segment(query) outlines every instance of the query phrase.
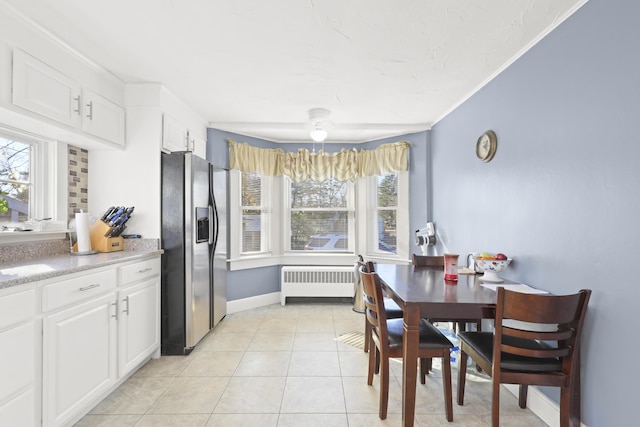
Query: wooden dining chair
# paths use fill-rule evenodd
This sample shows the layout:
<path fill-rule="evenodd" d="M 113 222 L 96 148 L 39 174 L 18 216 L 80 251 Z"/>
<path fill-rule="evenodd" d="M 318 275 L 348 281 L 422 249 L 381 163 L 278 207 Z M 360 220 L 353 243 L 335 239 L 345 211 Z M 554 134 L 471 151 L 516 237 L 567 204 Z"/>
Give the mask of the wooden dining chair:
<path fill-rule="evenodd" d="M 400 319 L 387 319 L 385 309 L 386 300 L 383 295 L 382 288 L 378 275 L 374 272 L 367 272 L 364 265 L 360 270 L 364 290 L 365 314 L 373 328 L 370 340 L 368 375 L 367 382 L 372 386 L 374 373 L 376 366 L 376 357 L 379 357 L 380 369 L 380 390 L 379 415 L 380 419 L 386 419 L 388 402 L 390 369 L 389 364 L 389 358 L 403 358 L 403 337 L 404 321 Z M 426 381 L 426 371 L 423 359 L 438 357 L 442 358 L 443 386 L 447 421 L 453 421 L 450 355 L 450 350 L 453 346 L 449 340 L 434 326 L 423 318 L 420 323 L 418 356 L 420 360 L 420 380 L 423 385 Z M 402 363 L 417 363 L 417 361 L 406 361 Z"/>
<path fill-rule="evenodd" d="M 580 395 L 579 360 L 580 337 L 591 290 L 582 290 L 575 294 L 561 296 L 519 293 L 499 287 L 497 293 L 495 332 L 460 332 L 460 360 L 457 401 L 459 405 L 463 405 L 467 354 L 492 378 L 492 427 L 499 427 L 499 407 L 500 383 L 520 384 L 519 406 L 526 409 L 527 385 L 551 386 L 560 387 L 560 427 L 580 426 Z"/>
<path fill-rule="evenodd" d="M 403 311 L 392 299 L 387 299 L 385 305 L 385 311 L 387 319 L 392 319 L 403 318 Z M 372 327 L 365 314 L 364 343 L 363 349 L 365 353 L 369 351 L 369 346 Z M 370 273 L 375 272 L 375 266 L 373 262 L 365 262 L 363 256 L 359 254 L 357 260 L 358 268 L 363 267 L 365 268 L 365 272 Z M 379 371 L 376 368 L 376 373 Z"/>

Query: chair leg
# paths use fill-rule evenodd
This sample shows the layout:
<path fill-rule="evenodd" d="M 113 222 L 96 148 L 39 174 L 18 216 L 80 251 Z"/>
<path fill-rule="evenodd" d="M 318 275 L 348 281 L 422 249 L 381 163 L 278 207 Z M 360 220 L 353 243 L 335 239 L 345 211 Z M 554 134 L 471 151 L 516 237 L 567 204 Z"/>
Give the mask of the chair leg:
<path fill-rule="evenodd" d="M 482 329 L 481 324 L 482 326 L 482 322 L 481 319 L 480 319 L 475 322 L 476 331 L 480 332 Z M 482 372 L 482 370 L 481 366 L 476 363 L 476 368 L 477 372 Z"/>
<path fill-rule="evenodd" d="M 458 375 L 457 403 L 461 406 L 463 405 L 464 397 L 466 376 L 467 362 L 467 354 L 460 350 L 459 360 Z"/>
<path fill-rule="evenodd" d="M 519 387 L 519 404 L 520 408 L 525 409 L 526 409 L 527 399 L 528 385 L 522 383 Z"/>
<path fill-rule="evenodd" d="M 499 427 L 499 418 L 500 396 L 500 382 L 499 378 L 493 377 L 492 380 L 492 427 Z"/>
<path fill-rule="evenodd" d="M 581 427 L 580 416 L 580 395 L 579 384 L 576 383 L 577 379 L 573 378 L 567 387 L 561 387 L 560 394 L 560 427 Z"/>
<path fill-rule="evenodd" d="M 452 393 L 450 355 L 448 350 L 446 350 L 442 357 L 443 373 L 443 378 L 442 380 L 443 384 L 445 405 L 446 411 L 446 415 L 447 421 L 452 422 L 453 420 Z"/>
<path fill-rule="evenodd" d="M 425 384 L 426 382 L 426 376 L 428 372 L 429 367 L 429 363 L 428 362 L 432 359 L 426 358 L 421 358 L 419 359 L 420 369 L 420 380 L 421 384 Z"/>
<path fill-rule="evenodd" d="M 368 385 L 372 385 L 375 368 L 376 360 L 375 361 L 377 350 L 377 349 L 373 343 L 374 342 L 370 342 L 372 348 L 370 352 L 369 353 L 369 361 L 368 370 L 367 383 Z"/>
<path fill-rule="evenodd" d="M 379 374 L 380 370 L 380 353 L 378 349 L 376 347 L 375 354 L 375 374 Z"/>
<path fill-rule="evenodd" d="M 372 332 L 371 330 L 371 326 L 372 327 L 367 318 L 365 312 L 365 321 L 364 342 L 364 351 L 366 354 L 369 350 L 369 346 Z"/>
<path fill-rule="evenodd" d="M 387 413 L 389 390 L 389 378 L 390 374 L 389 369 L 389 358 L 385 356 L 386 357 L 381 357 L 380 382 L 380 389 L 379 418 L 383 420 L 387 418 Z"/>

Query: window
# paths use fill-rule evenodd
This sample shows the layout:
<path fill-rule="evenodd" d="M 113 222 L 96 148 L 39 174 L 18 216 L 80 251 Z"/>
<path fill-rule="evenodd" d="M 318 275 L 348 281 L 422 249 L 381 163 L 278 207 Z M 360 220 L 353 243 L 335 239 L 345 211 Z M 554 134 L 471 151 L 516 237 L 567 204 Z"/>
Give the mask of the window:
<path fill-rule="evenodd" d="M 268 229 L 268 222 L 267 211 L 265 207 L 265 202 L 268 202 L 268 194 L 267 190 L 268 186 L 264 185 L 263 178 L 260 174 L 242 172 L 240 177 L 241 201 L 241 232 L 242 240 L 240 252 L 244 254 L 259 252 L 263 252 L 267 250 L 267 245 L 266 232 Z"/>
<path fill-rule="evenodd" d="M 15 222 L 28 220 L 31 216 L 32 205 L 31 201 L 32 193 L 32 175 L 31 171 L 33 162 L 33 144 L 19 141 L 12 138 L 0 136 L 0 222 Z"/>
<path fill-rule="evenodd" d="M 323 182 L 307 181 L 296 183 L 287 178 L 288 188 L 289 250 L 294 251 L 310 250 L 321 251 L 347 251 L 355 245 L 350 243 L 353 238 L 353 189 L 353 184 L 349 182 L 341 182 L 334 179 L 330 179 Z"/>
<path fill-rule="evenodd" d="M 377 202 L 376 211 L 377 239 L 378 251 L 394 254 L 397 254 L 397 233 L 398 201 L 398 174 L 391 174 L 377 177 Z"/>

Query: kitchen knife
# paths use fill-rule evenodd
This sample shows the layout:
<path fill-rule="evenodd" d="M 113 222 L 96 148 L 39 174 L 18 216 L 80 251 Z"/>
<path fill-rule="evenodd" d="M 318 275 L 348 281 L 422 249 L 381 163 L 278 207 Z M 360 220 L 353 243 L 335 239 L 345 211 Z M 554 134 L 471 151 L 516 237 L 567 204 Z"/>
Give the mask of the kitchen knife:
<path fill-rule="evenodd" d="M 105 212 L 102 217 L 101 216 L 102 221 L 107 221 L 107 219 L 112 212 L 115 208 L 115 207 L 111 206 L 113 207 L 108 208 Z"/>
<path fill-rule="evenodd" d="M 109 226 L 112 227 L 114 226 L 116 222 L 119 218 L 124 212 L 124 208 L 120 207 L 117 212 L 109 218 Z"/>
<path fill-rule="evenodd" d="M 113 228 L 111 232 L 108 235 L 108 237 L 116 237 L 120 235 L 126 228 L 126 226 L 124 223 Z"/>

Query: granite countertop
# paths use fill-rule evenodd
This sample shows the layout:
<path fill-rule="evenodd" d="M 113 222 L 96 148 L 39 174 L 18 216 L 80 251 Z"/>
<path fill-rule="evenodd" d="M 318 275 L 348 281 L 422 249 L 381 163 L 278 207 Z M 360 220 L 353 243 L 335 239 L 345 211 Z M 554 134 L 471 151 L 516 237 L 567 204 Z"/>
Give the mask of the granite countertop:
<path fill-rule="evenodd" d="M 45 256 L 35 256 L 31 259 L 19 261 L 0 262 L 0 289 L 8 288 L 22 284 L 46 279 L 67 274 L 79 272 L 118 263 L 140 259 L 162 254 L 162 249 L 143 248 L 136 250 L 129 250 L 107 253 L 100 253 L 89 255 L 56 254 Z"/>

